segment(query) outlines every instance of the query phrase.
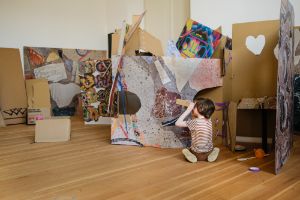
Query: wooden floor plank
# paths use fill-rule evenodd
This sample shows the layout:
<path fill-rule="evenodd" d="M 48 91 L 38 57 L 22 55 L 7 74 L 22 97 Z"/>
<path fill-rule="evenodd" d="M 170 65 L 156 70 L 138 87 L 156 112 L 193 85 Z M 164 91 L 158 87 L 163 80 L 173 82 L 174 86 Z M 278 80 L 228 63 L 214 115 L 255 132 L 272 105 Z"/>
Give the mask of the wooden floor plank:
<path fill-rule="evenodd" d="M 299 199 L 300 179 L 300 136 L 296 137 L 291 157 L 279 175 L 274 175 L 274 156 L 270 156 L 263 159 L 254 159 L 239 163 L 236 158 L 252 156 L 253 152 L 232 153 L 225 147 L 221 147 L 221 154 L 215 163 L 201 162 L 194 164 L 189 163 L 184 159 L 180 149 L 164 149 L 149 147 L 110 145 L 110 126 L 85 126 L 79 119 L 72 119 L 72 138 L 70 142 L 56 143 L 34 143 L 34 126 L 19 125 L 0 128 L 0 199 L 44 199 L 125 199 L 265 199 Z M 260 172 L 254 173 L 247 170 L 251 166 L 257 166 L 261 168 Z"/>

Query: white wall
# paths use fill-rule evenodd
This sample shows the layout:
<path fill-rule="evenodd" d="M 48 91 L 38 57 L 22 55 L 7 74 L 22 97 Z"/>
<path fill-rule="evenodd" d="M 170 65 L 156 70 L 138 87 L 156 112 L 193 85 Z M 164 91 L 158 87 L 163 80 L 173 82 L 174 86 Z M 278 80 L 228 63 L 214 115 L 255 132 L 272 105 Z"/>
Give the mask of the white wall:
<path fill-rule="evenodd" d="M 141 14 L 143 10 L 143 0 L 0 0 L 0 47 L 6 47 L 21 48 L 25 46 L 56 47 L 107 50 L 107 34 L 112 31 L 117 27 L 120 27 L 123 19 L 130 21 L 133 14 Z"/>
<path fill-rule="evenodd" d="M 186 22 L 190 15 L 190 11 L 189 6 L 190 8 L 189 0 L 144 0 L 144 7 L 147 12 L 145 16 L 145 30 L 156 37 L 161 40 L 162 46 L 165 52 L 166 49 L 167 41 L 172 40 L 177 41 L 180 34 Z"/>
<path fill-rule="evenodd" d="M 281 0 L 215 0 L 211 1 L 205 0 L 190 0 L 191 16 L 192 19 L 197 21 L 212 28 L 216 28 L 221 25 L 222 26 L 222 30 L 225 35 L 232 36 L 232 24 L 237 23 L 257 21 L 270 20 L 279 19 L 280 9 Z M 295 25 L 300 25 L 300 0 L 290 0 L 294 8 L 295 16 Z"/>
<path fill-rule="evenodd" d="M 106 22 L 106 0 L 89 0 L 85 1 L 79 0 L 28 0 L 24 1 L 20 0 L 0 0 L 0 47 L 18 47 L 20 48 L 25 45 L 31 46 L 52 47 L 78 48 L 97 49 L 107 49 L 107 40 L 105 36 L 107 31 Z"/>
<path fill-rule="evenodd" d="M 117 28 L 121 28 L 122 26 L 122 21 L 125 20 L 128 24 L 132 24 L 132 15 L 141 15 L 144 10 L 144 0 L 107 0 L 107 29 L 108 33 L 113 32 Z M 143 19 L 141 26 L 143 28 Z"/>

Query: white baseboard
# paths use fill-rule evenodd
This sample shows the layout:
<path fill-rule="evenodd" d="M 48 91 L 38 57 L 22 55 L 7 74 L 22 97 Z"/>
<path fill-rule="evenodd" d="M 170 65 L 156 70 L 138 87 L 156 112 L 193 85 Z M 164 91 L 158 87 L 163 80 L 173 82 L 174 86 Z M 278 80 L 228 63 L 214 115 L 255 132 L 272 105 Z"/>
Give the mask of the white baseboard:
<path fill-rule="evenodd" d="M 236 136 L 236 142 L 240 142 L 251 143 L 262 143 L 262 138 L 260 137 L 250 137 L 240 136 Z M 268 138 L 267 140 L 268 144 L 272 144 L 272 138 Z"/>

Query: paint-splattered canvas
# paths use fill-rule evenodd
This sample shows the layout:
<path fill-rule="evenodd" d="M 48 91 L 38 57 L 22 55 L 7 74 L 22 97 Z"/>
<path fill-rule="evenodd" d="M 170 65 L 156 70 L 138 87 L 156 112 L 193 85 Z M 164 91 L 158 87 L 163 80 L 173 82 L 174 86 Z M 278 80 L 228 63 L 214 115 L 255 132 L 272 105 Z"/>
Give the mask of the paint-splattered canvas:
<path fill-rule="evenodd" d="M 45 78 L 49 81 L 49 85 L 51 97 L 51 103 L 52 111 L 53 115 L 74 115 L 78 100 L 78 94 L 80 93 L 79 80 L 79 63 L 83 61 L 94 59 L 102 59 L 106 58 L 106 51 L 94 50 L 72 49 L 55 48 L 33 47 L 24 47 L 24 65 L 25 77 L 26 79 L 39 78 Z"/>
<path fill-rule="evenodd" d="M 294 64 L 295 70 L 294 89 L 294 127 L 295 133 L 299 135 L 300 133 L 300 27 L 295 27 L 294 30 Z"/>
<path fill-rule="evenodd" d="M 208 27 L 190 19 L 188 19 L 182 31 L 176 44 L 177 47 L 182 56 L 188 58 L 209 58 L 213 55 L 214 51 L 217 47 L 219 45 L 222 34 Z"/>
<path fill-rule="evenodd" d="M 163 57 L 134 57 L 124 56 L 122 63 L 122 67 L 118 70 L 120 74 L 117 81 L 117 86 L 118 94 L 117 99 L 118 113 L 112 121 L 111 138 L 112 144 L 119 144 L 149 146 L 168 148 L 187 147 L 190 142 L 190 136 L 187 129 L 175 127 L 175 122 L 184 110 L 181 106 L 176 104 L 176 99 L 184 99 L 191 100 L 198 91 L 207 88 L 222 86 L 222 81 L 220 69 L 220 59 L 199 59 L 195 58 L 191 59 Z M 114 58 L 112 62 L 113 64 L 113 81 L 117 72 L 116 60 L 119 58 Z"/>
<path fill-rule="evenodd" d="M 276 125 L 276 129 L 275 138 L 276 142 L 275 149 L 275 173 L 278 174 L 280 170 L 287 160 L 290 154 L 291 149 L 293 144 L 293 108 L 294 74 L 294 51 L 293 46 L 294 40 L 294 33 L 293 29 L 294 25 L 294 11 L 292 6 L 288 0 L 281 0 L 280 19 L 279 47 L 278 60 L 278 71 L 277 94 L 277 102 Z"/>
<path fill-rule="evenodd" d="M 100 124 L 104 121 L 99 119 L 105 117 L 110 117 L 108 110 L 108 103 L 112 82 L 112 65 L 110 59 L 105 59 L 103 60 L 92 60 L 88 61 L 80 62 L 79 66 L 80 82 L 81 96 L 82 100 L 83 112 L 84 120 L 86 124 Z"/>

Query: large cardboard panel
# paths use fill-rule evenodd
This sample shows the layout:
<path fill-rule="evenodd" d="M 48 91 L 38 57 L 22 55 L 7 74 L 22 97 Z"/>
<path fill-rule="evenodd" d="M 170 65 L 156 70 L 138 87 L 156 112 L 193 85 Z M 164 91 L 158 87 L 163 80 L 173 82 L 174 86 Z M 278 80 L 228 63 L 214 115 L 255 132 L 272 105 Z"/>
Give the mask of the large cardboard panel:
<path fill-rule="evenodd" d="M 0 108 L 2 112 L 2 115 L 6 124 L 11 124 L 26 123 L 26 116 L 27 102 L 25 84 L 22 68 L 19 49 L 5 48 L 0 48 Z"/>
<path fill-rule="evenodd" d="M 276 144 L 275 145 L 275 173 L 278 174 L 283 166 L 287 161 L 290 154 L 293 143 L 293 130 L 294 90 L 294 49 L 293 45 L 294 41 L 294 10 L 292 4 L 287 0 L 281 0 L 280 19 L 280 32 L 278 56 L 278 64 L 277 99 L 276 128 L 275 137 Z"/>
<path fill-rule="evenodd" d="M 232 41 L 233 49 L 232 53 L 233 57 L 232 66 L 233 64 L 232 96 L 232 100 L 236 102 L 243 98 L 253 97 L 256 98 L 266 96 L 276 96 L 277 65 L 277 61 L 274 55 L 273 51 L 278 41 L 279 21 L 275 20 L 273 21 L 267 21 L 233 24 L 233 37 Z M 259 43 L 257 37 L 262 34 L 265 38 L 265 44 L 260 55 L 255 55 L 246 47 L 246 40 L 248 36 L 252 36 L 257 39 L 255 41 Z"/>
<path fill-rule="evenodd" d="M 125 105 L 129 103 L 141 104 L 140 109 L 138 105 L 134 105 L 130 108 L 139 108 L 135 114 L 121 111 L 113 120 L 111 138 L 113 144 L 120 144 L 162 147 L 185 147 L 189 145 L 190 140 L 190 136 L 187 130 L 175 126 L 175 122 L 185 109 L 176 104 L 176 99 L 192 100 L 195 94 L 201 90 L 212 87 L 217 87 L 222 85 L 222 78 L 220 74 L 220 59 L 192 59 L 161 57 L 157 57 L 123 56 L 123 64 L 121 68 L 117 68 L 114 64 L 119 62 L 113 60 L 113 78 L 118 70 L 120 74 L 117 87 L 120 92 L 119 101 Z M 124 91 L 128 91 L 137 96 L 136 101 L 127 101 L 128 97 Z"/>

